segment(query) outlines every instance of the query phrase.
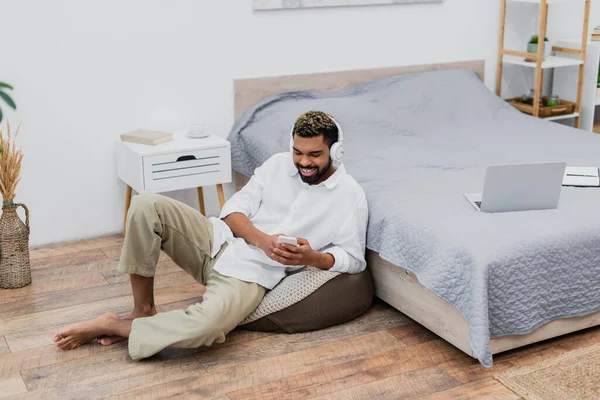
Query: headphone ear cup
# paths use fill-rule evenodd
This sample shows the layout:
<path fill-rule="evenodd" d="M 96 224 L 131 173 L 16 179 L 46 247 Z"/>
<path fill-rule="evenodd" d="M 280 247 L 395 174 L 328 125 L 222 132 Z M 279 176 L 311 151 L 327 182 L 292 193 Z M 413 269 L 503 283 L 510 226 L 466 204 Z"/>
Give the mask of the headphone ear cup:
<path fill-rule="evenodd" d="M 331 117 L 338 129 L 338 141 L 333 144 L 330 149 L 330 157 L 333 161 L 337 162 L 341 162 L 344 154 L 343 139 L 343 134 L 342 129 L 338 122 L 332 117 Z"/>
<path fill-rule="evenodd" d="M 344 151 L 343 146 L 340 142 L 336 142 L 331 146 L 330 151 L 330 157 L 333 161 L 338 162 L 342 161 Z"/>
<path fill-rule="evenodd" d="M 341 162 L 343 158 L 344 154 L 344 148 L 343 144 L 340 143 L 339 148 L 337 151 L 336 156 L 337 157 L 339 162 Z"/>

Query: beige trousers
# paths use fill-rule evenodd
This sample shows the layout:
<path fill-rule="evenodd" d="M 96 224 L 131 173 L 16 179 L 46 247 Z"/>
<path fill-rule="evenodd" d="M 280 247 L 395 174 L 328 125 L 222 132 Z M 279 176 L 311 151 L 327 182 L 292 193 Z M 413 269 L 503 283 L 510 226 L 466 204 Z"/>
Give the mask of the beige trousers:
<path fill-rule="evenodd" d="M 258 306 L 267 291 L 262 286 L 219 274 L 213 267 L 218 257 L 227 246 L 223 246 L 215 258 L 211 258 L 213 235 L 212 224 L 198 211 L 182 203 L 158 194 L 144 193 L 134 197 L 128 212 L 126 234 L 119 264 L 119 272 L 125 274 L 135 274 L 147 277 L 154 277 L 161 248 L 179 266 L 207 288 L 202 302 L 191 306 L 184 310 L 176 310 L 134 320 L 129 339 L 129 355 L 135 360 L 146 358 L 168 347 L 192 348 L 225 342 L 225 336 Z"/>

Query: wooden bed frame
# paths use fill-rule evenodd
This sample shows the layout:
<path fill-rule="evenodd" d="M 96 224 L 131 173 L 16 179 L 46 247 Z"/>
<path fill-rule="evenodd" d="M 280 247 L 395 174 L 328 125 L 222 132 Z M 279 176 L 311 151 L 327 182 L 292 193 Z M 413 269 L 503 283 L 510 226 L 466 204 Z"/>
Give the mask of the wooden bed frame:
<path fill-rule="evenodd" d="M 382 259 L 378 253 L 367 250 L 367 261 L 375 282 L 375 295 L 474 358 L 469 339 L 467 320 L 457 309 L 423 286 L 412 273 L 400 266 L 394 265 Z M 248 108 L 267 96 L 281 92 L 295 90 L 310 90 L 329 91 L 381 77 L 409 73 L 444 69 L 471 68 L 484 80 L 485 61 L 481 60 L 427 65 L 360 70 L 234 80 L 235 102 L 234 109 L 236 118 Z M 512 335 L 499 337 L 491 339 L 491 349 L 494 354 L 594 326 L 600 325 L 600 311 L 587 316 L 554 320 L 526 335 Z M 234 170 L 236 190 L 240 190 L 249 178 Z"/>

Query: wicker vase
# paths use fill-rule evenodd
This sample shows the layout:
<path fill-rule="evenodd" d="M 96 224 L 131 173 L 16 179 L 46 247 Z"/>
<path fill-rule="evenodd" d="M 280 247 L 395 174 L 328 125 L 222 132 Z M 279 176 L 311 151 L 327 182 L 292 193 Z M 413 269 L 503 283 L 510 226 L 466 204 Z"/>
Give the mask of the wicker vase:
<path fill-rule="evenodd" d="M 0 218 L 0 288 L 5 289 L 18 288 L 23 287 L 31 283 L 31 272 L 29 252 L 29 213 L 28 208 L 23 204 L 10 202 L 3 203 L 2 210 L 2 214 Z M 24 208 L 26 215 L 26 220 L 24 224 L 16 212 L 19 206 Z"/>

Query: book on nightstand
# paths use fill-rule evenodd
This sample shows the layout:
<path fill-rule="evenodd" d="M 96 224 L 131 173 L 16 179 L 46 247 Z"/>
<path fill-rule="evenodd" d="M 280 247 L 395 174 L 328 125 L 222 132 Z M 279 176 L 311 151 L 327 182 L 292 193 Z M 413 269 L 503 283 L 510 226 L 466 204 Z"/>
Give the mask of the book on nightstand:
<path fill-rule="evenodd" d="M 125 133 L 120 135 L 122 141 L 143 144 L 152 145 L 156 145 L 162 143 L 167 142 L 173 139 L 173 134 L 168 132 L 155 131 L 151 130 L 140 129 L 127 133 Z"/>

